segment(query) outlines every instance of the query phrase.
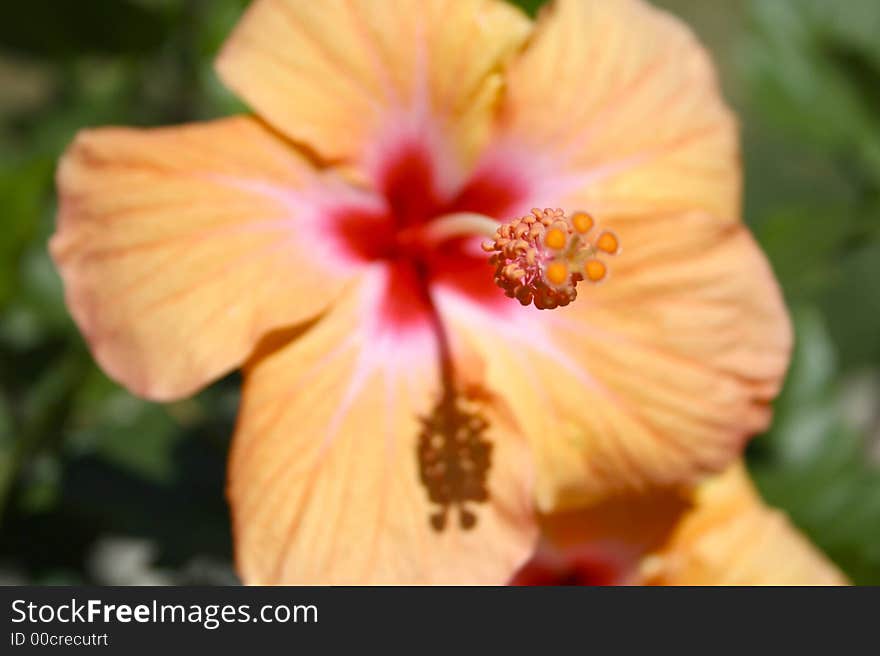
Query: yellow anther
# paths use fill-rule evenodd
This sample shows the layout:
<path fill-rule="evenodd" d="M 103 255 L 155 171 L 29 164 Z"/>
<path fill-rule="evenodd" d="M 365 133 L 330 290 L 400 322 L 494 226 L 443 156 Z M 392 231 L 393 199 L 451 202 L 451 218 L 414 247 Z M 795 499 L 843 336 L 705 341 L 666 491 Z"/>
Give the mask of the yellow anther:
<path fill-rule="evenodd" d="M 547 264 L 545 274 L 547 279 L 551 284 L 559 286 L 567 282 L 568 278 L 568 267 L 565 262 L 557 260 Z"/>
<path fill-rule="evenodd" d="M 601 261 L 594 259 L 589 259 L 584 266 L 584 271 L 588 280 L 592 282 L 598 282 L 605 278 L 607 271 L 606 265 Z"/>
<path fill-rule="evenodd" d="M 549 248 L 556 250 L 562 250 L 565 246 L 567 242 L 567 234 L 558 228 L 553 228 L 548 230 L 545 236 L 545 245 Z"/>
<path fill-rule="evenodd" d="M 612 255 L 617 254 L 620 248 L 619 240 L 613 232 L 605 231 L 598 238 L 595 245 L 598 250 Z"/>
<path fill-rule="evenodd" d="M 576 212 L 571 219 L 572 223 L 576 231 L 581 234 L 586 234 L 592 229 L 595 223 L 593 218 L 588 214 L 584 212 Z"/>

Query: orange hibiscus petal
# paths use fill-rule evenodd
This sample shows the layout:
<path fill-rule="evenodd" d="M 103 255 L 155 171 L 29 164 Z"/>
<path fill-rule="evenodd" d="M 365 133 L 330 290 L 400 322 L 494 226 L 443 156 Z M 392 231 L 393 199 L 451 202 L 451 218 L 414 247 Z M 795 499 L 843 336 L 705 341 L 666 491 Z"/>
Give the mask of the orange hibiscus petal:
<path fill-rule="evenodd" d="M 585 544 L 599 546 L 608 551 L 638 557 L 661 546 L 667 541 L 677 522 L 693 505 L 686 492 L 673 488 L 655 488 L 644 494 L 630 494 L 608 497 L 601 502 L 585 508 L 541 516 L 541 529 L 543 537 L 556 548 L 563 550 L 573 549 Z"/>
<path fill-rule="evenodd" d="M 57 230 L 51 241 L 51 252 L 64 280 L 68 305 L 99 362 L 109 374 L 140 395 L 163 400 L 183 396 L 241 364 L 265 332 L 313 318 L 325 309 L 354 271 L 321 236 L 319 205 L 306 194 L 322 187 L 324 195 L 342 198 L 355 193 L 321 178 L 302 157 L 261 124 L 251 118 L 233 118 L 200 125 L 148 130 L 113 128 L 82 132 L 62 159 L 58 175 L 60 206 Z"/>
<path fill-rule="evenodd" d="M 677 219 L 697 241 L 639 232 L 646 240 L 627 244 L 612 269 L 611 280 L 593 288 L 582 282 L 580 297 L 567 307 L 545 312 L 526 307 L 502 321 L 453 294 L 444 294 L 442 308 L 455 330 L 486 362 L 487 386 L 508 400 L 533 447 L 538 465 L 538 501 L 542 511 L 549 512 L 594 502 L 609 494 L 693 482 L 706 473 L 722 469 L 740 453 L 745 439 L 766 426 L 770 416 L 768 402 L 776 395 L 788 359 L 791 337 L 787 314 L 769 268 L 747 231 L 735 228 L 719 232 L 711 218 L 696 214 Z"/>
<path fill-rule="evenodd" d="M 721 99 L 713 68 L 705 51 L 682 22 L 642 0 L 556 0 L 541 14 L 529 47 L 506 71 L 507 86 L 496 146 L 486 158 L 501 163 L 514 159 L 531 163 L 532 177 L 544 180 L 534 191 L 531 203 L 587 210 L 599 217 L 617 212 L 705 210 L 724 223 L 739 220 L 740 176 L 735 120 Z"/>
<path fill-rule="evenodd" d="M 420 482 L 419 433 L 441 395 L 436 342 L 432 331 L 417 329 L 398 334 L 380 332 L 372 320 L 386 275 L 378 271 L 310 331 L 278 351 L 261 358 L 247 370 L 240 419 L 231 454 L 228 495 L 231 502 L 238 569 L 244 581 L 253 584 L 459 584 L 505 583 L 531 552 L 537 532 L 532 506 L 531 469 L 527 446 L 504 418 L 504 411 L 490 399 L 474 400 L 474 407 L 489 423 L 487 433 L 491 446 L 487 502 L 466 504 L 477 524 L 465 529 L 455 508 L 449 510 L 443 531 L 432 528 L 432 518 L 440 508 L 429 501 L 427 488 Z"/>
<path fill-rule="evenodd" d="M 744 466 L 740 462 L 722 475 L 702 485 L 696 497 L 696 507 L 684 517 L 667 543 L 658 551 L 644 561 L 641 568 L 641 583 L 656 585 L 847 585 L 846 577 L 794 527 L 783 513 L 764 505 L 749 479 Z"/>
<path fill-rule="evenodd" d="M 217 59 L 219 76 L 272 124 L 296 141 L 302 141 L 326 159 L 352 161 L 377 157 L 375 149 L 389 144 L 406 131 L 421 135 L 431 133 L 438 144 L 452 144 L 450 156 L 463 160 L 472 156 L 486 136 L 501 82 L 497 67 L 524 41 L 531 23 L 518 9 L 497 0 L 400 0 L 379 6 L 372 0 L 323 0 L 317 3 L 288 0 L 257 0 L 250 8 Z"/>
<path fill-rule="evenodd" d="M 542 517 L 542 545 L 513 581 L 519 584 L 740 585 L 838 585 L 847 583 L 843 574 L 801 534 L 795 529 L 783 514 L 764 505 L 750 481 L 742 463 L 738 462 L 722 474 L 707 480 L 691 491 L 657 488 L 645 494 L 614 497 L 586 509 L 553 514 Z"/>
<path fill-rule="evenodd" d="M 517 574 L 511 582 L 515 585 L 620 585 L 632 583 L 637 579 L 638 567 L 645 554 L 660 548 L 668 541 L 679 520 L 693 506 L 687 494 L 676 489 L 656 488 L 644 494 L 630 494 L 607 498 L 601 502 L 583 509 L 549 514 L 541 517 L 541 540 L 535 554 Z"/>

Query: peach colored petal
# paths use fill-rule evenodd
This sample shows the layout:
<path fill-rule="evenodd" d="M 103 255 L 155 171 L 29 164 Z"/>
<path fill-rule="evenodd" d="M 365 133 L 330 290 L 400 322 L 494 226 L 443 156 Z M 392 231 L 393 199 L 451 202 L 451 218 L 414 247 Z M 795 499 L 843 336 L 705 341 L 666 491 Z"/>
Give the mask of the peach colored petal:
<path fill-rule="evenodd" d="M 737 462 L 720 475 L 708 479 L 689 492 L 658 488 L 641 495 L 629 495 L 611 498 L 586 509 L 542 516 L 542 537 L 540 549 L 517 576 L 517 582 L 530 584 L 535 581 L 556 584 L 573 581 L 606 584 L 665 585 L 839 585 L 847 582 L 842 573 L 798 532 L 781 512 L 767 507 L 756 492 L 742 463 Z"/>
<path fill-rule="evenodd" d="M 847 585 L 846 577 L 796 529 L 782 512 L 764 505 L 749 479 L 744 466 L 740 462 L 720 476 L 702 485 L 696 496 L 696 507 L 686 515 L 666 544 L 641 564 L 641 583 L 657 585 Z"/>
<path fill-rule="evenodd" d="M 545 513 L 595 502 L 608 495 L 691 482 L 726 465 L 739 454 L 747 437 L 766 427 L 770 414 L 768 402 L 775 396 L 787 363 L 791 338 L 786 312 L 768 265 L 747 232 L 734 226 L 723 230 L 707 215 L 693 214 L 675 219 L 686 229 L 681 240 L 642 229 L 630 244 L 624 235 L 625 251 L 612 265 L 611 279 L 597 287 L 581 286 L 581 296 L 568 307 L 542 313 L 529 306 L 502 320 L 448 291 L 441 296 L 443 313 L 451 322 L 456 338 L 466 341 L 485 360 L 487 387 L 508 399 L 525 434 L 531 438 L 538 466 L 538 503 Z"/>
<path fill-rule="evenodd" d="M 113 377 L 140 395 L 162 400 L 183 396 L 240 365 L 266 332 L 313 318 L 325 309 L 355 271 L 321 238 L 319 206 L 303 194 L 323 187 L 323 195 L 340 198 L 355 193 L 320 177 L 301 156 L 256 120 L 242 117 L 183 127 L 146 130 L 110 128 L 82 132 L 63 157 L 58 174 L 60 205 L 57 230 L 51 241 L 51 251 L 65 284 L 68 305 L 101 366 Z"/>
<path fill-rule="evenodd" d="M 429 415 L 441 392 L 436 340 L 430 329 L 409 327 L 404 333 L 385 332 L 373 318 L 387 273 L 378 269 L 350 296 L 338 304 L 322 321 L 291 344 L 258 360 L 247 370 L 240 418 L 231 454 L 228 495 L 231 502 L 238 569 L 244 581 L 253 584 L 447 584 L 504 583 L 532 551 L 537 531 L 532 507 L 531 470 L 527 447 L 490 398 L 481 402 L 482 411 L 489 420 L 493 459 L 488 478 L 489 502 L 470 505 L 478 517 L 475 528 L 462 529 L 453 511 L 443 532 L 431 528 L 430 517 L 435 511 L 420 480 L 416 446 L 422 418 Z"/>
<path fill-rule="evenodd" d="M 722 101 L 713 69 L 706 52 L 682 22 L 642 0 L 556 0 L 541 13 L 528 48 L 506 69 L 506 90 L 495 141 L 482 164 L 489 168 L 515 160 L 528 169 L 534 190 L 527 204 L 589 210 L 599 217 L 617 212 L 705 210 L 726 223 L 739 221 L 740 173 L 735 119 Z"/>
<path fill-rule="evenodd" d="M 501 82 L 497 69 L 524 40 L 530 29 L 530 22 L 519 10 L 499 0 L 398 0 L 377 4 L 371 0 L 323 0 L 319 3 L 290 0 L 256 0 L 230 38 L 217 62 L 218 72 L 227 85 L 250 103 L 257 112 L 294 140 L 303 142 L 322 156 L 332 160 L 376 160 L 378 152 L 404 133 L 433 136 L 439 144 L 451 144 L 451 159 L 467 160 L 485 139 Z"/>
<path fill-rule="evenodd" d="M 633 493 L 608 497 L 599 503 L 584 508 L 545 515 L 541 517 L 542 536 L 557 548 L 563 550 L 575 548 L 585 544 L 600 546 L 606 550 L 638 557 L 663 545 L 668 539 L 680 518 L 693 507 L 688 492 L 674 488 L 654 488 L 643 494 Z"/>
<path fill-rule="evenodd" d="M 630 494 L 606 498 L 601 502 L 586 508 L 541 516 L 541 539 L 534 555 L 517 574 L 512 582 L 516 585 L 623 585 L 635 582 L 639 565 L 645 554 L 661 547 L 667 542 L 681 517 L 693 506 L 688 494 L 676 489 L 656 488 L 644 494 Z"/>

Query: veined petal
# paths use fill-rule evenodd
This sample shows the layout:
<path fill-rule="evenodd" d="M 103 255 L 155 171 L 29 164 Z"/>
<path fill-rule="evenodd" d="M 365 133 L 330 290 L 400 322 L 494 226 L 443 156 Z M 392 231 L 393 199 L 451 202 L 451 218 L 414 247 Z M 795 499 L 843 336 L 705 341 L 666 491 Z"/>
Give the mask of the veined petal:
<path fill-rule="evenodd" d="M 733 227 L 720 232 L 711 217 L 697 214 L 678 217 L 686 236 L 679 239 L 645 232 L 615 261 L 609 282 L 588 288 L 570 306 L 543 313 L 527 307 L 502 320 L 448 292 L 440 306 L 457 334 L 485 359 L 487 386 L 507 400 L 532 443 L 538 466 L 538 502 L 542 511 L 549 512 L 598 501 L 609 494 L 694 482 L 707 473 L 721 470 L 740 453 L 746 438 L 766 427 L 770 414 L 768 403 L 777 392 L 788 361 L 791 333 L 784 305 L 767 263 L 746 230 Z"/>
<path fill-rule="evenodd" d="M 665 585 L 847 585 L 846 577 L 796 529 L 782 512 L 765 506 L 754 488 L 743 465 L 739 462 L 722 475 L 703 484 L 697 493 L 695 508 L 687 513 L 665 545 L 642 563 L 640 580 L 643 584 Z"/>
<path fill-rule="evenodd" d="M 741 184 L 735 119 L 722 101 L 711 62 L 700 44 L 681 21 L 641 0 L 555 0 L 541 14 L 528 47 L 505 71 L 506 88 L 496 142 L 486 155 L 485 167 L 515 167 L 527 170 L 534 190 L 529 202 L 542 208 L 549 205 L 567 207 L 570 199 L 599 217 L 618 212 L 704 210 L 723 223 L 738 222 Z"/>
<path fill-rule="evenodd" d="M 311 330 L 282 349 L 257 360 L 246 372 L 242 408 L 231 455 L 228 494 L 231 503 L 238 568 L 244 581 L 253 584 L 448 584 L 505 583 L 532 551 L 536 534 L 528 447 L 504 417 L 505 411 L 490 398 L 476 400 L 481 416 L 488 421 L 491 459 L 487 482 L 489 501 L 469 504 L 477 524 L 464 529 L 452 508 L 442 531 L 432 527 L 431 516 L 437 511 L 419 477 L 419 433 L 442 394 L 437 341 L 429 326 L 410 326 L 402 332 L 385 332 L 373 318 L 387 283 L 380 268 Z"/>
<path fill-rule="evenodd" d="M 238 366 L 267 332 L 314 318 L 327 307 L 356 269 L 321 236 L 321 203 L 350 197 L 353 204 L 366 202 L 345 186 L 318 175 L 298 153 L 256 120 L 243 117 L 184 127 L 142 130 L 111 128 L 81 132 L 61 161 L 58 176 L 60 203 L 57 230 L 51 241 L 51 252 L 64 280 L 68 305 L 99 363 L 110 375 L 140 395 L 161 400 L 184 396 Z"/>
<path fill-rule="evenodd" d="M 377 4 L 372 0 L 324 0 L 315 3 L 292 0 L 257 0 L 250 8 L 225 47 L 217 63 L 218 72 L 228 86 L 240 94 L 263 117 L 294 140 L 304 142 L 322 156 L 332 160 L 381 160 L 377 148 L 393 147 L 402 133 L 431 134 L 439 144 L 453 143 L 451 157 L 466 161 L 485 139 L 501 80 L 496 68 L 525 40 L 531 26 L 527 17 L 507 3 L 496 0 L 399 0 Z"/>

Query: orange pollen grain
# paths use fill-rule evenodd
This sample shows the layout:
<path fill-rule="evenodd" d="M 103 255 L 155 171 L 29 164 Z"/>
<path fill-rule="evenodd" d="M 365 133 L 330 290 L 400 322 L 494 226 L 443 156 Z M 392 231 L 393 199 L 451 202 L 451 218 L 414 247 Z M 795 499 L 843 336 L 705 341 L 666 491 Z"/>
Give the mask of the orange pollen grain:
<path fill-rule="evenodd" d="M 592 282 L 598 282 L 605 278 L 607 271 L 606 265 L 601 261 L 594 259 L 589 259 L 584 266 L 584 270 L 588 280 Z"/>
<path fill-rule="evenodd" d="M 546 268 L 546 275 L 547 279 L 551 284 L 559 286 L 565 283 L 568 279 L 568 268 L 565 262 L 556 260 L 548 264 Z"/>
<path fill-rule="evenodd" d="M 557 250 L 561 250 L 566 246 L 567 240 L 567 234 L 558 228 L 553 228 L 548 230 L 545 236 L 545 245 L 549 248 Z"/>
<path fill-rule="evenodd" d="M 618 253 L 620 248 L 619 241 L 615 234 L 606 230 L 600 235 L 595 244 L 597 249 L 604 252 L 612 255 Z"/>
<path fill-rule="evenodd" d="M 581 234 L 587 234 L 593 227 L 595 223 L 593 217 L 584 212 L 576 212 L 571 218 L 572 223 L 576 231 Z"/>

